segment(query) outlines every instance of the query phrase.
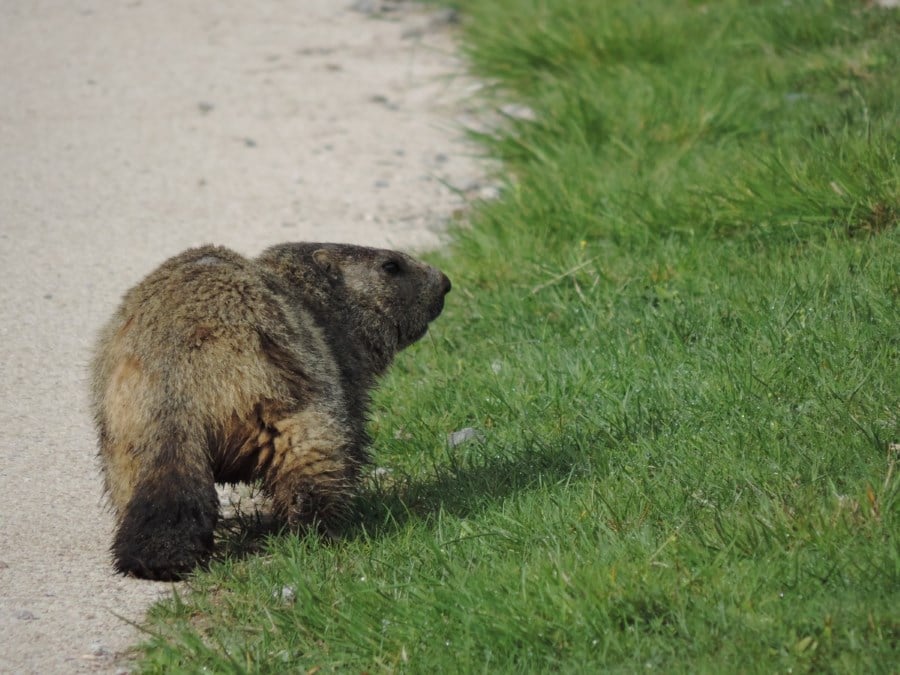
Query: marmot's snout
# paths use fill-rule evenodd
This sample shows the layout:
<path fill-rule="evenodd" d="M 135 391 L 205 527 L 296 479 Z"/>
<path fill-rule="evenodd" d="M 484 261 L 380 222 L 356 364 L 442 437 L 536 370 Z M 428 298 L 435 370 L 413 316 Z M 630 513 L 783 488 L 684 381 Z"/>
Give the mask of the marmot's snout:
<path fill-rule="evenodd" d="M 443 311 L 445 301 L 445 297 L 450 291 L 452 287 L 451 281 L 449 279 L 446 275 L 438 270 L 435 270 L 439 277 L 438 286 L 439 293 L 430 313 L 428 320 L 430 322 L 437 318 Z"/>

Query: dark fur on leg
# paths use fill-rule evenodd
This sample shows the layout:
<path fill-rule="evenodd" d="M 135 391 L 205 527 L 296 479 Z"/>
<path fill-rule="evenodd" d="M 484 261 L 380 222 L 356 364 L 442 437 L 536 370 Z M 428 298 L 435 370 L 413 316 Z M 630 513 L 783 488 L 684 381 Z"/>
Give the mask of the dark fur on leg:
<path fill-rule="evenodd" d="M 166 475 L 156 475 L 152 481 L 145 481 L 140 485 L 126 508 L 116 533 L 112 549 L 115 568 L 120 573 L 153 580 L 173 581 L 182 579 L 197 566 L 206 563 L 213 549 L 213 533 L 218 517 L 218 498 L 212 481 L 207 485 L 198 484 L 198 480 L 170 473 Z"/>

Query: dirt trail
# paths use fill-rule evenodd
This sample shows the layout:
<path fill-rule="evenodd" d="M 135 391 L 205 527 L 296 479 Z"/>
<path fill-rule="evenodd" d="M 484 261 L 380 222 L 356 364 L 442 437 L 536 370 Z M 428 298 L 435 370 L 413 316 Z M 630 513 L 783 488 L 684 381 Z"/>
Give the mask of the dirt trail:
<path fill-rule="evenodd" d="M 149 604 L 170 590 L 167 586 L 113 576 L 107 551 L 113 523 L 102 501 L 86 393 L 87 362 L 94 335 L 123 292 L 165 258 L 188 246 L 216 241 L 250 255 L 283 240 L 332 240 L 420 249 L 439 245 L 441 226 L 462 201 L 448 186 L 477 190 L 480 171 L 460 137 L 461 105 L 472 88 L 459 75 L 446 15 L 422 14 L 403 3 L 329 0 L 225 2 L 0 1 L 0 382 L 0 672 L 42 673 L 121 670 L 117 655 L 140 637 L 125 620 L 140 620 Z"/>

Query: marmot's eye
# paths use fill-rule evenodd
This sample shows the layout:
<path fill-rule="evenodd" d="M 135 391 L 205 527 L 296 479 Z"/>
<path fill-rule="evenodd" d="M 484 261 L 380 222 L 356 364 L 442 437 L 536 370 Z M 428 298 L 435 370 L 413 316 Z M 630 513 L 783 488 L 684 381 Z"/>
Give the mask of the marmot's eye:
<path fill-rule="evenodd" d="M 382 264 L 382 269 L 387 273 L 391 275 L 395 275 L 402 272 L 402 268 L 399 262 L 395 260 L 388 260 Z"/>

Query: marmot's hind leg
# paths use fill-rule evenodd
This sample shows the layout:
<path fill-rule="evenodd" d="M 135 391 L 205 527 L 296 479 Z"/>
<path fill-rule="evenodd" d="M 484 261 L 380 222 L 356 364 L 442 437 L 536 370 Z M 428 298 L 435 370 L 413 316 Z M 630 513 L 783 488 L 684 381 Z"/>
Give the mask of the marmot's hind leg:
<path fill-rule="evenodd" d="M 120 515 L 112 549 L 115 568 L 121 573 L 154 580 L 178 580 L 190 573 L 195 567 L 207 561 L 213 549 L 214 530 L 218 517 L 219 504 L 211 469 L 207 467 L 182 466 L 176 461 L 146 467 L 138 479 L 130 498 Z"/>
<path fill-rule="evenodd" d="M 326 534 L 334 534 L 348 516 L 352 496 L 358 483 L 359 463 L 350 451 L 349 437 L 342 427 L 331 415 L 309 408 L 274 423 L 275 434 L 272 440 L 272 458 L 264 477 L 265 490 L 272 495 L 274 513 L 292 527 L 302 529 L 313 527 Z"/>

